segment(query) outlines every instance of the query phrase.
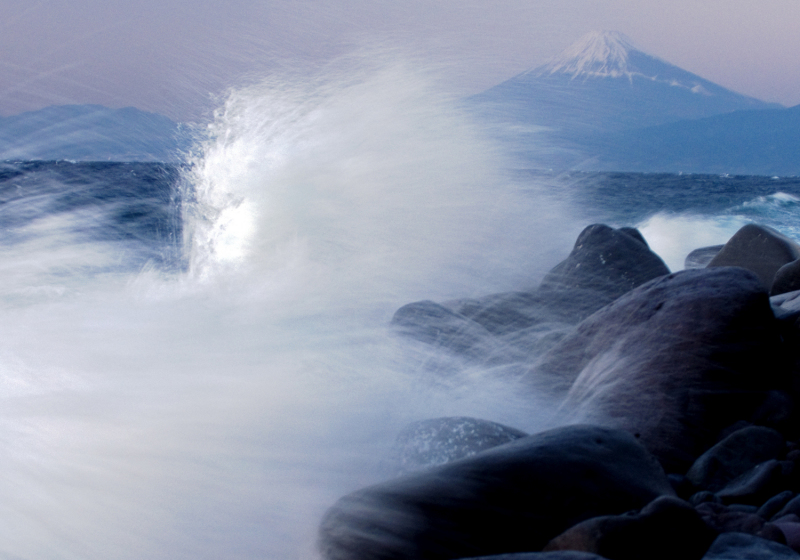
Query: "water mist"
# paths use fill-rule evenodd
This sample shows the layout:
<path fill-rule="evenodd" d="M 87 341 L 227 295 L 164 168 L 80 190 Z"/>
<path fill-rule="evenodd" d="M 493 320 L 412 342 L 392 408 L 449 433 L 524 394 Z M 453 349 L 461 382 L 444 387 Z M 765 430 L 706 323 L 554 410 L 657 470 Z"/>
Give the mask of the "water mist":
<path fill-rule="evenodd" d="M 547 407 L 518 396 L 491 371 L 453 361 L 450 376 L 438 379 L 425 364 L 448 360 L 394 336 L 388 324 L 395 309 L 412 300 L 466 297 L 535 286 L 542 274 L 567 253 L 579 229 L 558 197 L 531 181 L 519 186 L 507 177 L 502 152 L 434 86 L 431 77 L 404 64 L 350 63 L 302 80 L 275 78 L 231 91 L 198 144 L 183 179 L 184 270 L 177 272 L 150 265 L 132 274 L 113 266 L 137 247 L 85 235 L 86 224 L 103 224 L 108 210 L 100 206 L 34 220 L 1 253 L 8 284 L 3 289 L 0 334 L 1 433 L 4 474 L 0 487 L 0 554 L 10 558 L 132 559 L 137 558 L 315 558 L 315 527 L 324 510 L 342 494 L 380 479 L 395 434 L 409 421 L 448 415 L 473 415 L 532 431 L 548 423 Z M 19 207 L 35 213 L 37 200 L 28 200 Z"/>

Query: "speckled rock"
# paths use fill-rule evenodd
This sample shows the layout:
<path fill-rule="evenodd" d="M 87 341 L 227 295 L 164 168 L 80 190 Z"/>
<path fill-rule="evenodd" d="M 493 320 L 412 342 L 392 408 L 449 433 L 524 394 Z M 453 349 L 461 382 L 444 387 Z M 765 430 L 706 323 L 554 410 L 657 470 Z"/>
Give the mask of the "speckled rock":
<path fill-rule="evenodd" d="M 523 438 L 470 457 L 359 490 L 339 500 L 324 516 L 320 529 L 319 549 L 326 560 L 389 560 L 414 559 L 441 560 L 515 552 L 539 551 L 555 536 L 584 519 L 639 509 L 660 495 L 674 494 L 658 462 L 626 432 L 591 426 L 569 426 Z"/>
<path fill-rule="evenodd" d="M 445 417 L 415 422 L 407 427 L 398 434 L 393 453 L 398 472 L 403 473 L 443 464 L 472 455 L 527 436 L 525 432 L 490 421 L 466 417 Z"/>

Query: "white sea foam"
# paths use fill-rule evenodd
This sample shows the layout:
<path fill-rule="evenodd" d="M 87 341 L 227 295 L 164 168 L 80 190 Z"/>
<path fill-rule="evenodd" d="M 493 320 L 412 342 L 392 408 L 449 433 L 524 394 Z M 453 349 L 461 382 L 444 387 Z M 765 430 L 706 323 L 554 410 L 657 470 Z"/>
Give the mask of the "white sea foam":
<path fill-rule="evenodd" d="M 135 276 L 114 274 L 81 276 L 82 268 L 96 270 L 118 255 L 118 245 L 72 239 L 53 223 L 27 242 L 3 249 L 3 269 L 15 277 L 13 290 L 3 292 L 0 332 L 0 454 L 4 466 L 0 487 L 0 556 L 25 559 L 254 558 L 314 558 L 315 527 L 321 513 L 342 494 L 381 478 L 380 466 L 396 432 L 408 421 L 447 415 L 473 415 L 533 430 L 548 424 L 547 406 L 518 398 L 488 370 L 455 367 L 450 378 L 432 381 L 425 369 L 426 355 L 390 335 L 387 325 L 395 308 L 414 299 L 465 297 L 535 285 L 542 273 L 567 253 L 581 226 L 568 220 L 571 213 L 529 183 L 522 190 L 504 177 L 502 156 L 431 84 L 430 78 L 400 63 L 327 73 L 299 83 L 274 79 L 232 91 L 198 149 L 188 180 L 194 200 L 185 207 L 190 270 L 176 277 L 150 268 Z M 66 275 L 53 262 L 78 264 Z M 94 222 L 103 216 L 68 216 Z"/>
<path fill-rule="evenodd" d="M 726 243 L 735 232 L 749 221 L 740 216 L 702 216 L 686 214 L 677 214 L 657 213 L 637 226 L 647 241 L 651 249 L 662 258 L 671 271 L 683 270 L 686 256 L 695 249 Z"/>

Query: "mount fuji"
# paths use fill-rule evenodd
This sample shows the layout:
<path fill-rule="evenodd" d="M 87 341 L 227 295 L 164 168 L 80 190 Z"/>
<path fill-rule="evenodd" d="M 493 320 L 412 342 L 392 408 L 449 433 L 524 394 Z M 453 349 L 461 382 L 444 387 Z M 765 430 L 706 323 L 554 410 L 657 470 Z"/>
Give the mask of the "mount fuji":
<path fill-rule="evenodd" d="M 625 36 L 616 32 L 591 32 L 546 64 L 512 78 L 472 98 L 483 110 L 498 116 L 504 115 L 514 120 L 548 127 L 558 134 L 572 138 L 580 135 L 654 126 L 686 119 L 702 118 L 739 110 L 767 109 L 781 107 L 733 92 L 635 48 Z"/>
<path fill-rule="evenodd" d="M 765 110 L 774 117 L 787 109 L 780 105 L 768 103 L 732 91 L 638 49 L 622 34 L 615 32 L 591 32 L 546 64 L 523 73 L 468 99 L 467 103 L 498 130 L 501 137 L 513 140 L 523 158 L 538 167 L 591 169 L 594 163 L 607 170 L 614 161 L 625 167 L 625 155 L 615 151 L 614 141 L 624 137 L 629 148 L 629 132 L 648 129 L 650 140 L 659 134 L 659 127 L 670 125 L 671 139 L 681 142 L 674 130 L 681 129 L 680 123 L 743 111 L 757 115 L 749 120 L 758 122 L 758 114 Z M 649 157 L 659 169 L 658 152 Z M 702 171 L 704 164 L 698 161 L 697 169 Z M 736 159 L 736 155 L 728 153 L 729 159 Z"/>

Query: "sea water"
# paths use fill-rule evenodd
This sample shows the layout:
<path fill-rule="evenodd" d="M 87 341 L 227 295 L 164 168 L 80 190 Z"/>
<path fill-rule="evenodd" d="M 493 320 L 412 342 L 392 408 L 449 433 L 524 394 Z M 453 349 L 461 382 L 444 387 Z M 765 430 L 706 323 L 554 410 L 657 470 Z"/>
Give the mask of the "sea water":
<path fill-rule="evenodd" d="M 552 404 L 545 395 L 522 395 L 495 370 L 464 362 L 395 335 L 388 325 L 395 309 L 419 299 L 444 300 L 531 288 L 567 253 L 580 230 L 591 222 L 637 226 L 673 271 L 692 248 L 722 243 L 746 222 L 765 223 L 797 239 L 800 186 L 798 179 L 624 174 L 554 174 L 528 170 L 435 86 L 435 79 L 400 64 L 296 79 L 270 79 L 231 91 L 180 165 L 128 163 L 6 162 L 0 170 L 0 425 L 0 557 L 17 559 L 262 558 L 314 558 L 318 518 L 339 496 L 388 476 L 393 437 L 411 421 L 444 416 L 476 416 L 532 432 L 552 426 Z"/>

